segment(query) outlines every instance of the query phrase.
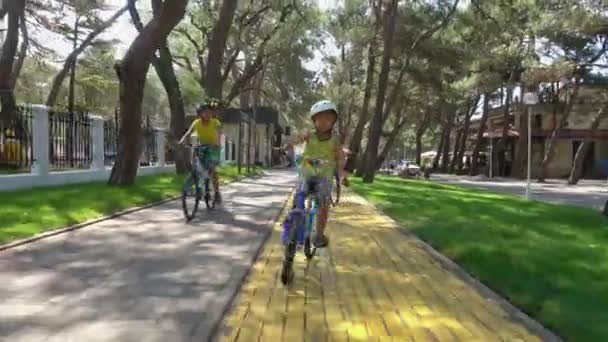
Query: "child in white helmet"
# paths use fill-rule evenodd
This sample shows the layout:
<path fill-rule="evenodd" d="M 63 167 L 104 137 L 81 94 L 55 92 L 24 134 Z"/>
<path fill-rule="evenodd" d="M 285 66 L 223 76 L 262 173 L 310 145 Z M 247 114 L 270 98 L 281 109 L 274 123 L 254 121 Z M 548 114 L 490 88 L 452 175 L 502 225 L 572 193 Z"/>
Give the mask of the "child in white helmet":
<path fill-rule="evenodd" d="M 302 157 L 302 168 L 303 180 L 298 187 L 298 191 L 316 190 L 319 195 L 319 206 L 315 246 L 319 248 L 327 246 L 329 241 L 325 233 L 325 227 L 328 217 L 329 206 L 331 201 L 332 181 L 337 169 L 342 175 L 344 163 L 344 154 L 338 138 L 333 132 L 333 128 L 338 118 L 338 112 L 336 106 L 330 101 L 324 100 L 318 102 L 311 107 L 310 116 L 316 130 L 293 140 L 289 145 L 295 145 L 307 142 Z M 310 162 L 316 160 L 323 161 L 318 167 L 314 167 Z"/>

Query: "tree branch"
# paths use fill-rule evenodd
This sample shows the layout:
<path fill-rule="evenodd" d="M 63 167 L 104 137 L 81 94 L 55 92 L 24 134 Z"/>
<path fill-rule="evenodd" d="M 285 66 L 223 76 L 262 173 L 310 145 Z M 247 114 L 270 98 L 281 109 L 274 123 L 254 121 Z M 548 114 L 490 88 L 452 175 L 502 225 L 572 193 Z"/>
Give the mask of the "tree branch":
<path fill-rule="evenodd" d="M 63 68 L 60 71 L 54 78 L 51 90 L 47 98 L 46 105 L 49 107 L 53 107 L 59 92 L 62 83 L 67 75 L 68 70 L 71 65 L 76 62 L 78 57 L 97 37 L 100 34 L 110 26 L 123 14 L 128 10 L 130 6 L 136 0 L 129 0 L 129 4 L 121 8 L 111 17 L 102 23 L 100 27 L 90 33 L 87 36 L 77 48 L 70 53 L 64 62 Z"/>
<path fill-rule="evenodd" d="M 184 28 L 178 28 L 174 30 L 174 31 L 180 34 L 186 38 L 190 44 L 192 44 L 198 54 L 202 54 L 203 50 L 201 46 L 195 38 Z"/>
<path fill-rule="evenodd" d="M 183 68 L 187 70 L 193 74 L 196 75 L 192 64 L 189 58 L 185 56 L 182 56 L 174 55 L 174 63 Z M 179 62 L 180 60 L 184 62 Z"/>
<path fill-rule="evenodd" d="M 265 48 L 268 43 L 273 37 L 287 18 L 293 12 L 293 6 L 290 4 L 283 8 L 278 23 L 273 28 L 269 34 L 265 36 L 256 51 L 256 56 L 253 62 L 244 70 L 239 79 L 234 82 L 227 98 L 228 102 L 235 98 L 240 93 L 242 88 L 264 67 L 264 60 L 266 56 Z"/>
<path fill-rule="evenodd" d="M 138 0 L 128 0 L 127 4 L 128 10 L 134 26 L 137 30 L 139 32 L 141 32 L 144 28 L 140 17 L 136 7 L 136 1 Z"/>
<path fill-rule="evenodd" d="M 254 13 L 248 20 L 243 22 L 244 27 L 245 26 L 248 26 L 252 24 L 265 12 L 271 9 L 271 5 L 267 5 Z"/>
<path fill-rule="evenodd" d="M 224 72 L 222 76 L 222 80 L 225 82 L 227 79 L 233 66 L 235 63 L 241 50 L 239 49 L 241 48 L 236 48 L 234 52 L 231 56 L 226 65 Z"/>
<path fill-rule="evenodd" d="M 445 27 L 449 22 L 452 18 L 455 13 L 460 0 L 455 0 L 447 15 L 442 19 L 442 21 L 435 26 L 430 28 L 426 31 L 421 34 L 411 45 L 410 50 L 413 50 L 420 42 L 430 38 L 437 32 Z"/>
<path fill-rule="evenodd" d="M 402 84 L 405 74 L 409 67 L 411 58 L 410 60 L 409 55 L 408 55 L 404 64 L 401 68 L 395 85 L 392 90 L 391 94 L 390 94 L 388 102 L 384 110 L 384 113 L 382 117 L 383 123 L 388 119 L 389 114 L 393 107 Z"/>

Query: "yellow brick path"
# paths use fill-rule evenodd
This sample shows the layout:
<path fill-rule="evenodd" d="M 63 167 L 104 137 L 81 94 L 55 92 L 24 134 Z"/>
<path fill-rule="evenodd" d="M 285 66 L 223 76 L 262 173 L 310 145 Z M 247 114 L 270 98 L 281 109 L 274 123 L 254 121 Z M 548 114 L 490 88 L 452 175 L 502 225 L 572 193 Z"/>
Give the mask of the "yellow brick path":
<path fill-rule="evenodd" d="M 414 239 L 400 232 L 394 222 L 380 214 L 361 197 L 349 193 L 338 207 L 333 209 L 328 229 L 331 240 L 330 248 L 317 251 L 316 257 L 308 264 L 302 252 L 296 256 L 294 283 L 288 288 L 284 287 L 279 279 L 283 250 L 280 240 L 280 224 L 276 224 L 273 234 L 256 263 L 248 280 L 243 286 L 230 313 L 225 318 L 220 337 L 221 341 L 385 341 L 540 341 L 541 339 L 516 322 L 495 302 L 482 296 L 476 289 L 445 268 L 425 250 L 421 249 Z"/>

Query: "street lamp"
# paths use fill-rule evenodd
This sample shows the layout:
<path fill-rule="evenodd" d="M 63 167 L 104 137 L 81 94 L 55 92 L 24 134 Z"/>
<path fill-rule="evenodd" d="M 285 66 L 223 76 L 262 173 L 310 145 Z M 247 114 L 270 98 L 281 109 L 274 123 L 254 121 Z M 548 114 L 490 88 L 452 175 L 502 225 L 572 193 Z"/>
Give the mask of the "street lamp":
<path fill-rule="evenodd" d="M 523 97 L 523 102 L 526 106 L 528 122 L 528 141 L 527 176 L 526 191 L 525 196 L 528 201 L 530 195 L 531 179 L 531 170 L 532 148 L 532 133 L 531 106 L 532 106 L 538 103 L 538 97 L 536 92 L 526 92 Z"/>

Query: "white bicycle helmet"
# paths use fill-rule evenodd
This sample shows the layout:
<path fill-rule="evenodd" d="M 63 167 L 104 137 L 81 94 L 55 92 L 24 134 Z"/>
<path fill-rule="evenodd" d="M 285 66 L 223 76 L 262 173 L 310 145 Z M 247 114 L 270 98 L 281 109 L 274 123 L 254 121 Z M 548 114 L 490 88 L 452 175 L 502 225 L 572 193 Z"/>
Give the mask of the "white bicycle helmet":
<path fill-rule="evenodd" d="M 312 121 L 316 115 L 322 112 L 329 111 L 333 111 L 336 115 L 336 120 L 338 115 L 338 111 L 336 105 L 332 102 L 328 100 L 323 100 L 316 103 L 311 107 L 309 116 Z"/>

